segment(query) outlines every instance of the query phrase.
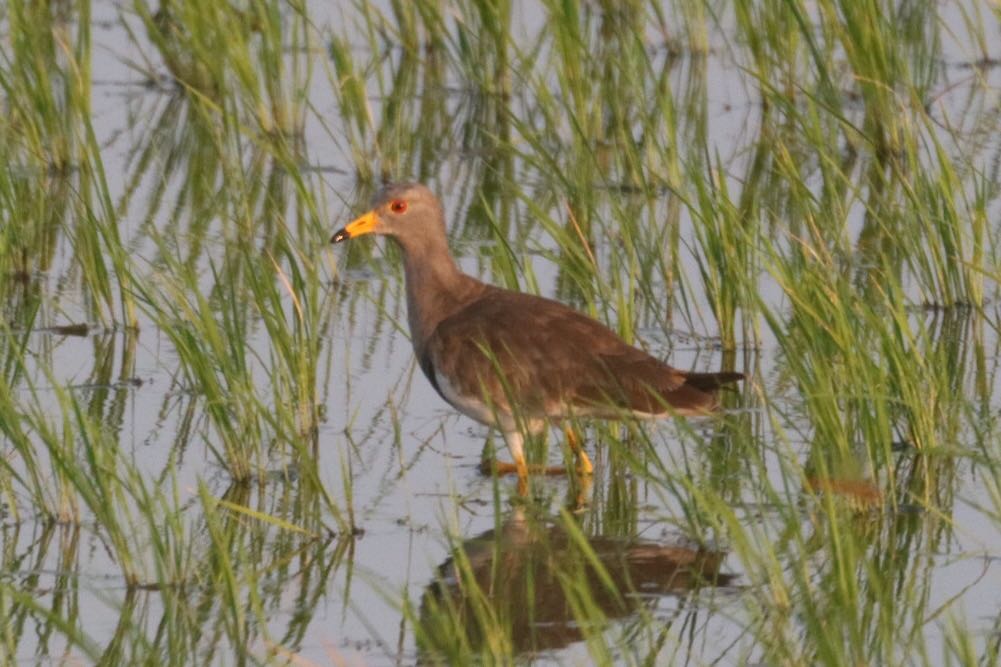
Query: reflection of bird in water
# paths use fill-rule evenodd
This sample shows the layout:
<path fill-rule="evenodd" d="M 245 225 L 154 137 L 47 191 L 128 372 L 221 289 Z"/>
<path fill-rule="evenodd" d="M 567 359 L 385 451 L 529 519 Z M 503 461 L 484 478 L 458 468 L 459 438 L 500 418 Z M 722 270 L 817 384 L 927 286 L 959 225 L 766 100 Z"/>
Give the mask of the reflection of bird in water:
<path fill-rule="evenodd" d="M 726 553 L 678 546 L 668 546 L 635 538 L 613 537 L 586 537 L 574 526 L 569 528 L 559 519 L 529 517 L 519 508 L 499 528 L 465 541 L 438 569 L 438 579 L 427 588 L 422 599 L 417 634 L 423 656 L 432 662 L 455 651 L 457 639 L 473 653 L 505 647 L 514 654 L 559 649 L 587 637 L 587 622 L 626 618 L 665 595 L 681 595 L 705 586 L 727 586 L 735 576 L 718 573 Z"/>

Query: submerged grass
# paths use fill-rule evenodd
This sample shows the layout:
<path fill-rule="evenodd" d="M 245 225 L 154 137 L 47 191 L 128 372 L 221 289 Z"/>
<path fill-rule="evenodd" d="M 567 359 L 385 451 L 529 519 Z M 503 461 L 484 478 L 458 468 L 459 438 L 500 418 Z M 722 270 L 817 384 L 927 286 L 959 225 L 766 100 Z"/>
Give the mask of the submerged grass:
<path fill-rule="evenodd" d="M 763 2 L 721 7 L 700 2 L 350 2 L 326 18 L 301 3 L 132 2 L 114 28 L 130 41 L 122 60 L 152 88 L 123 96 L 131 142 L 125 149 L 94 120 L 92 4 L 11 1 L 1 10 L 0 327 L 0 553 L 0 664 L 62 655 L 110 664 L 282 663 L 331 657 L 325 607 L 339 606 L 343 631 L 381 639 L 357 652 L 371 660 L 505 663 L 545 658 L 610 663 L 993 664 L 998 633 L 966 591 L 990 574 L 998 543 L 976 533 L 1001 523 L 1001 455 L 995 430 L 998 166 L 996 77 L 985 4 L 867 2 Z M 421 179 L 445 194 L 463 267 L 502 284 L 555 294 L 685 367 L 744 369 L 750 376 L 721 420 L 664 427 L 590 426 L 597 473 L 589 505 L 544 497 L 507 506 L 505 482 L 457 491 L 438 463 L 439 428 L 413 424 L 409 372 L 394 366 L 404 317 L 391 250 L 384 265 L 360 245 L 328 267 L 319 260 L 334 223 L 385 179 Z M 377 545 L 409 523 L 410 541 L 434 531 L 416 506 L 443 485 L 440 542 L 407 563 L 406 575 L 361 564 L 401 616 L 397 647 L 354 577 L 355 533 L 370 527 Z M 89 622 L 96 603 L 118 618 L 112 631 Z M 446 558 L 433 574 L 410 579 L 432 552 Z M 983 574 L 950 580 L 949 571 L 980 559 Z M 494 529 L 469 536 L 483 507 Z M 377 555 L 399 565 L 399 541 Z M 95 596 L 95 575 L 117 583 Z M 105 555 L 85 559 L 81 540 Z M 81 348 L 93 366 L 80 371 Z"/>

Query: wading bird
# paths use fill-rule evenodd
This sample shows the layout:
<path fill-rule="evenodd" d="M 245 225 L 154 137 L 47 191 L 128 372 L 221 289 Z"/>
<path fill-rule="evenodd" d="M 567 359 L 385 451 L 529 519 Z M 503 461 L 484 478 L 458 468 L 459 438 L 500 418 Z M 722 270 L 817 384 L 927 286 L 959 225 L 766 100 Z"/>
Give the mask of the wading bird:
<path fill-rule="evenodd" d="M 415 354 L 425 375 L 438 393 L 457 410 L 479 422 L 501 430 L 514 462 L 495 464 L 499 473 L 518 473 L 520 492 L 526 490 L 529 471 L 524 455 L 524 439 L 572 417 L 619 419 L 630 416 L 641 418 L 707 414 L 718 406 L 717 390 L 744 377 L 736 372 L 695 373 L 679 370 L 626 343 L 608 327 L 559 302 L 490 285 L 460 271 L 449 251 L 443 207 L 437 197 L 423 184 L 407 183 L 386 186 L 376 197 L 370 210 L 333 235 L 332 244 L 368 234 L 389 235 L 403 250 L 409 326 Z M 593 467 L 572 428 L 564 429 L 581 473 L 589 474 Z"/>

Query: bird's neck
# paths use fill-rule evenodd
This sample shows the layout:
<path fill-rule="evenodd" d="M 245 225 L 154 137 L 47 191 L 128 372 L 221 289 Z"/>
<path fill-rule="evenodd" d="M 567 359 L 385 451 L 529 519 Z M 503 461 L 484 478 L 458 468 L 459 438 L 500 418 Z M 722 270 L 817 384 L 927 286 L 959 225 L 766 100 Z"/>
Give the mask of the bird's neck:
<path fill-rule="evenodd" d="M 418 355 L 422 354 L 425 342 L 442 320 L 458 311 L 478 296 L 484 287 L 481 282 L 461 272 L 448 250 L 447 244 L 443 241 L 439 244 L 431 244 L 418 248 L 401 244 L 403 249 L 408 309 L 408 320 L 413 343 Z"/>

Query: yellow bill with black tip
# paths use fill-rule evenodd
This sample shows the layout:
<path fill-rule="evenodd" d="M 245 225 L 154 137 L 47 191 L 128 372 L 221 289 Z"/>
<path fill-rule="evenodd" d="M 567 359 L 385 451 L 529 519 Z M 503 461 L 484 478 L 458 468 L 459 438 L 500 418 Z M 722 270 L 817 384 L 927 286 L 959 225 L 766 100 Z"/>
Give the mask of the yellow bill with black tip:
<path fill-rule="evenodd" d="M 379 222 L 379 218 L 374 211 L 369 211 L 349 224 L 345 227 L 334 234 L 331 239 L 331 243 L 338 243 L 359 236 L 374 232 L 378 226 Z"/>

